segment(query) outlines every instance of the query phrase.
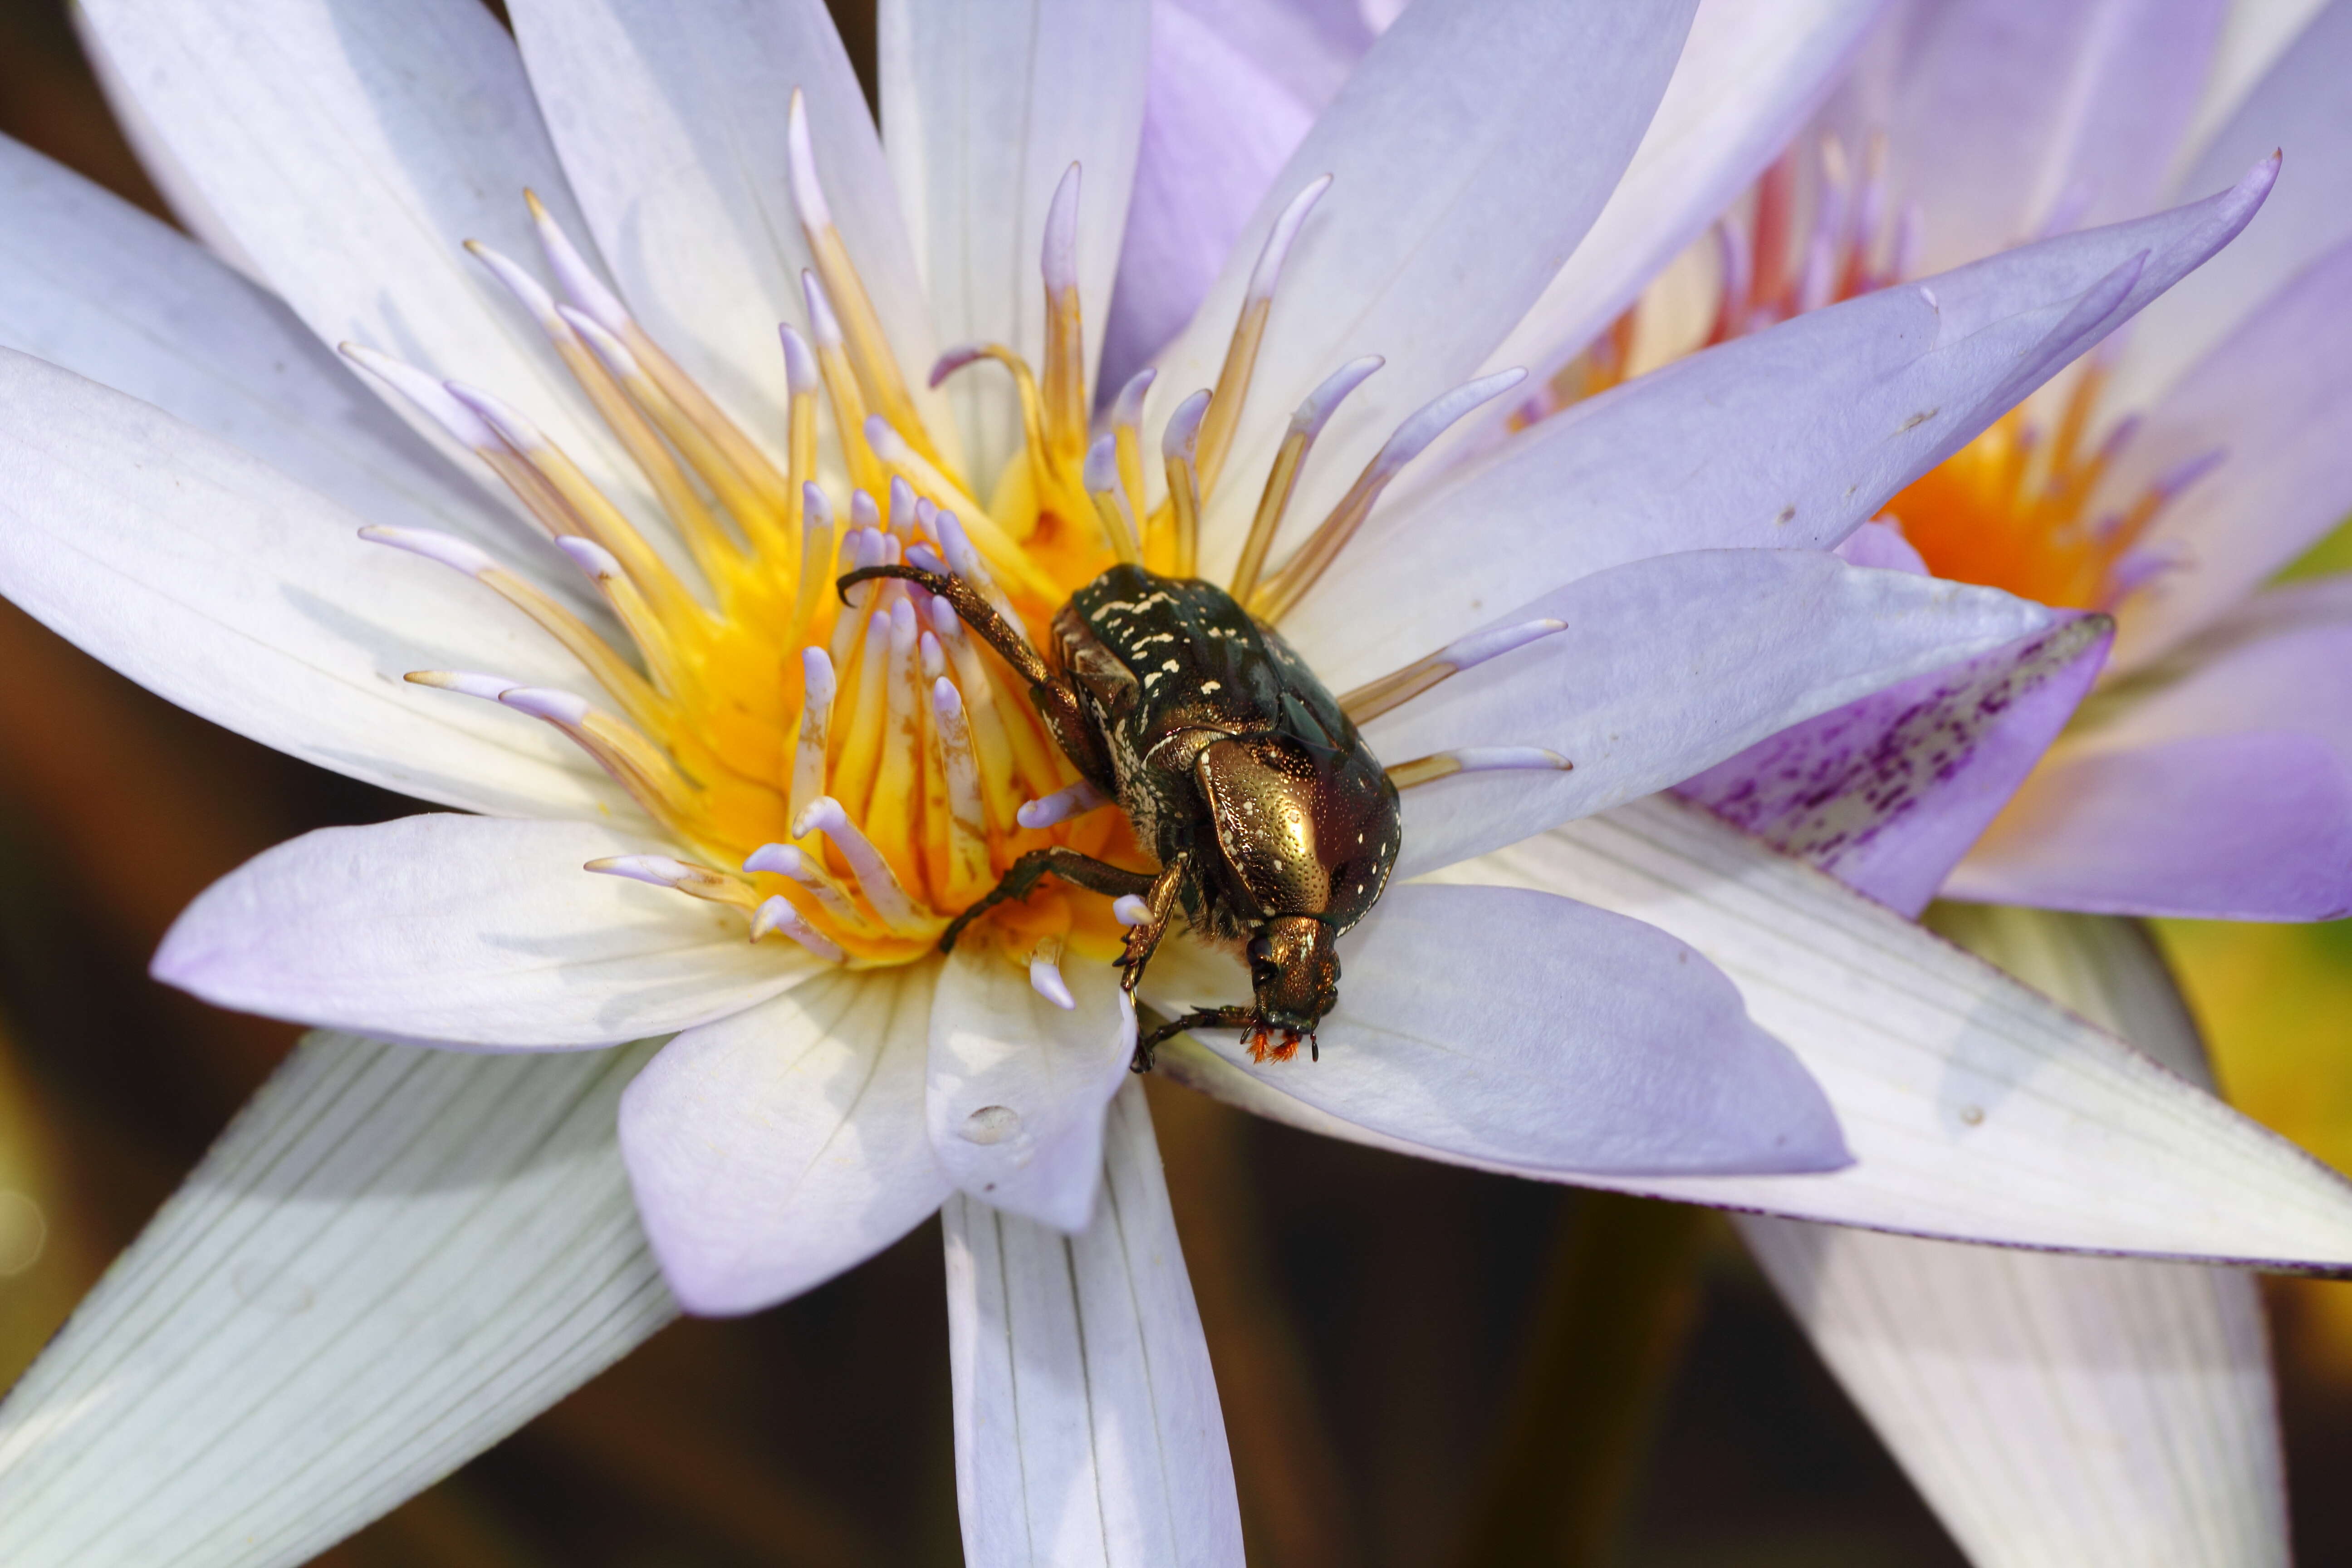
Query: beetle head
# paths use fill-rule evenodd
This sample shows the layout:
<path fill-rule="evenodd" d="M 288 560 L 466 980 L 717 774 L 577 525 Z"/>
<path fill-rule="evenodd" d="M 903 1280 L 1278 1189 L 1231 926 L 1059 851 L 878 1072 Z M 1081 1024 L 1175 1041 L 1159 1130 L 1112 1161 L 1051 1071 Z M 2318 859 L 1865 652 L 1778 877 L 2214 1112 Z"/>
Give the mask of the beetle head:
<path fill-rule="evenodd" d="M 1339 969 L 1331 932 L 1323 921 L 1311 916 L 1286 916 L 1269 920 L 1247 949 L 1259 1018 L 1265 1026 L 1312 1034 L 1318 1023 L 1336 1004 Z"/>

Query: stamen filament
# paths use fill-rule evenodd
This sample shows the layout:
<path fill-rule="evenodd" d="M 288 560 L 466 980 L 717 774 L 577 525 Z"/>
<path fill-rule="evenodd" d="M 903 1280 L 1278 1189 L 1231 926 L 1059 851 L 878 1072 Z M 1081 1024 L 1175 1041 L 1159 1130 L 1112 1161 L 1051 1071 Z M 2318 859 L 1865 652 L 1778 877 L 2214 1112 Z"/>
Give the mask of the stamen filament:
<path fill-rule="evenodd" d="M 751 939 L 755 942 L 774 932 L 781 932 L 822 960 L 834 964 L 845 963 L 848 955 L 841 946 L 811 925 L 782 895 L 775 895 L 761 905 L 751 923 Z"/>
<path fill-rule="evenodd" d="M 749 910 L 756 909 L 761 901 L 751 885 L 718 870 L 658 855 L 642 854 L 605 858 L 585 863 L 583 868 L 590 872 L 624 878 L 682 892 L 693 897 Z"/>
<path fill-rule="evenodd" d="M 1024 803 L 1016 813 L 1021 826 L 1034 829 L 1044 829 L 1109 804 L 1108 798 L 1089 780 L 1080 780 L 1053 794 Z"/>
<path fill-rule="evenodd" d="M 1360 725 L 1431 689 L 1454 675 L 1565 629 L 1566 622 L 1547 618 L 1474 633 L 1411 665 L 1352 690 L 1339 698 L 1340 706 L 1350 721 Z"/>
<path fill-rule="evenodd" d="M 842 331 L 820 278 L 813 271 L 803 271 L 802 278 L 804 302 L 811 322 L 811 335 L 822 381 L 834 408 L 835 420 L 854 487 L 871 492 L 884 488 L 884 476 L 873 453 L 866 446 L 864 435 L 867 416 L 866 398 L 845 349 Z"/>
<path fill-rule="evenodd" d="M 874 930 L 875 921 L 855 906 L 846 890 L 825 871 L 816 858 L 799 847 L 771 843 L 753 852 L 743 863 L 744 871 L 782 875 L 807 890 L 825 914 L 852 932 Z"/>
<path fill-rule="evenodd" d="M 810 831 L 822 832 L 841 856 L 868 907 L 885 926 L 907 933 L 933 928 L 936 923 L 920 915 L 887 862 L 849 818 L 837 799 L 822 796 L 799 823 L 794 824 L 795 837 L 806 837 Z"/>
<path fill-rule="evenodd" d="M 1351 361 L 1326 378 L 1297 407 L 1277 452 L 1229 587 L 1234 598 L 1248 606 L 1258 584 L 1264 564 L 1288 506 L 1307 452 L 1336 409 L 1354 389 L 1385 363 L 1381 356 L 1372 355 Z"/>
<path fill-rule="evenodd" d="M 1066 460 L 1076 458 L 1085 447 L 1087 429 L 1085 361 L 1077 270 L 1076 248 L 1080 166 L 1073 162 L 1062 176 L 1049 207 L 1043 241 L 1041 263 L 1045 298 L 1045 313 L 1043 396 L 1050 443 Z"/>
<path fill-rule="evenodd" d="M 1201 493 L 1204 498 L 1213 491 L 1244 407 L 1282 268 L 1289 248 L 1309 212 L 1332 182 L 1328 174 L 1308 184 L 1287 205 L 1270 229 L 1251 278 L 1201 434 L 1195 462 Z"/>
<path fill-rule="evenodd" d="M 788 799 L 789 820 L 798 821 L 824 791 L 828 737 L 835 690 L 835 666 L 823 648 L 809 646 L 802 652 L 803 699 L 796 739 Z"/>
<path fill-rule="evenodd" d="M 1140 424 L 1142 403 L 1158 374 L 1154 367 L 1146 367 L 1125 383 L 1112 404 L 1109 417 L 1110 431 L 1115 443 L 1118 477 L 1131 516 L 1140 519 L 1150 515 L 1142 464 Z"/>
<path fill-rule="evenodd" d="M 1360 526 L 1386 488 L 1409 463 L 1460 418 L 1524 381 L 1526 371 L 1515 368 L 1480 378 L 1444 393 L 1407 419 L 1388 440 L 1328 517 L 1254 599 L 1236 594 L 1252 611 L 1269 622 L 1279 620 L 1319 578 Z"/>
<path fill-rule="evenodd" d="M 809 638 L 825 603 L 833 596 L 828 591 L 835 574 L 830 571 L 835 556 L 833 509 L 824 491 L 812 481 L 803 485 L 803 514 L 796 592 L 788 645 Z"/>
<path fill-rule="evenodd" d="M 866 403 L 881 412 L 893 426 L 908 433 L 929 460 L 942 464 L 942 454 L 933 446 L 898 371 L 897 356 L 888 344 L 876 311 L 830 215 L 816 171 L 803 95 L 796 86 L 788 109 L 788 165 L 793 194 L 816 270 L 835 308 L 839 332 Z"/>
<path fill-rule="evenodd" d="M 941 676 L 931 683 L 934 758 L 945 785 L 946 862 L 939 886 L 947 908 L 964 907 L 985 892 L 992 878 L 980 769 L 961 695 L 954 682 Z"/>
<path fill-rule="evenodd" d="M 1125 564 L 1141 564 L 1140 533 L 1120 482 L 1116 437 L 1107 435 L 1097 440 L 1088 451 L 1084 467 L 1084 484 L 1115 556 Z"/>
<path fill-rule="evenodd" d="M 868 616 L 850 706 L 832 774 L 835 796 L 856 804 L 862 815 L 871 799 L 875 779 L 879 770 L 887 708 L 887 685 L 891 616 L 885 611 Z"/>
<path fill-rule="evenodd" d="M 1066 1011 L 1076 1010 L 1076 1002 L 1058 966 L 1064 944 L 1059 937 L 1049 937 L 1040 942 L 1033 952 L 1028 963 L 1029 976 L 1034 991 L 1059 1008 Z"/>
<path fill-rule="evenodd" d="M 1573 763 L 1555 752 L 1534 747 L 1475 747 L 1443 752 L 1390 766 L 1384 772 L 1397 789 L 1403 790 L 1463 773 L 1504 770 L 1572 771 Z"/>
<path fill-rule="evenodd" d="M 1205 388 L 1192 395 L 1180 405 L 1162 431 L 1162 455 L 1167 475 L 1172 527 L 1171 569 L 1174 575 L 1189 578 L 1196 574 L 1200 525 L 1200 496 L 1195 464 L 1199 430 L 1212 397 Z"/>

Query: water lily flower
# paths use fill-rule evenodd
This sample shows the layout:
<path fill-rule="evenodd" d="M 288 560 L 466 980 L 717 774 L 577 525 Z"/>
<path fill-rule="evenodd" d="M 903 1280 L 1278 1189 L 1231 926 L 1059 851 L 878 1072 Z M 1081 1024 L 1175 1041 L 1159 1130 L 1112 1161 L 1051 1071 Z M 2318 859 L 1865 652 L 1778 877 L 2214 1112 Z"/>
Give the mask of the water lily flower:
<path fill-rule="evenodd" d="M 935 560 L 1038 637 L 1061 599 L 1124 552 L 1244 585 L 1407 784 L 1401 879 L 1350 937 L 1320 1063 L 1262 1062 L 1231 1037 L 1174 1041 L 1171 1074 L 1273 1115 L 1454 1162 L 1801 1215 L 2047 1246 L 2337 1264 L 2352 1256 L 2352 1192 L 2222 1106 L 1889 914 L 1681 806 L 1631 803 L 1818 712 L 2056 625 L 2020 598 L 1753 544 L 1833 541 L 2227 242 L 2262 203 L 2270 168 L 2167 215 L 2030 247 L 1737 342 L 1437 482 L 1406 465 L 1499 389 L 1514 334 L 1612 314 L 1786 138 L 1864 17 L 1830 5 L 1691 33 L 1689 6 L 1417 5 L 1362 61 L 1296 151 L 1185 332 L 1092 419 L 1088 332 L 1109 289 L 1148 67 L 1141 6 L 1093 6 L 986 26 L 961 7 L 886 8 L 880 139 L 820 7 L 514 6 L 515 38 L 462 0 L 380 16 L 285 0 L 266 6 L 89 7 L 101 60 L 192 226 L 275 298 L 21 152 L 10 152 L 0 585 L 26 608 L 166 696 L 300 756 L 467 811 L 314 835 L 267 854 L 197 901 L 158 958 L 159 972 L 217 1001 L 353 1031 L 315 1036 L 248 1110 L 0 1411 L 0 1543 L 10 1562 L 298 1561 L 475 1452 L 688 1307 L 740 1311 L 817 1284 L 943 1212 L 964 1537 L 973 1561 L 1233 1559 L 1239 1536 L 1213 1385 L 1136 1088 L 1113 901 L 1059 890 L 941 959 L 935 939 L 1018 850 L 1060 841 L 1117 854 L 1127 825 L 1089 799 L 960 618 L 899 587 L 827 594 L 840 563 Z M 1142 999 L 1163 1015 L 1231 998 L 1233 960 L 1184 942 L 1154 960 Z M 1620 874 L 1521 876 L 1486 853 L 1579 818 Z M 1725 94 L 1761 30 L 1778 68 Z"/>

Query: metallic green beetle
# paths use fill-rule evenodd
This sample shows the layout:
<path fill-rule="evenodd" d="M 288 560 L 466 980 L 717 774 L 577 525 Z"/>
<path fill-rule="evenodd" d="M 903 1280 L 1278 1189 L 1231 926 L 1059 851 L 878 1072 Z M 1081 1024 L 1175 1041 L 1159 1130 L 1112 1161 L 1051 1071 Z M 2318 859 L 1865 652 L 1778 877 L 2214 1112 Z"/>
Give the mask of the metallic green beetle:
<path fill-rule="evenodd" d="M 839 578 L 841 590 L 878 576 L 904 579 L 937 595 L 1030 683 L 1030 697 L 1061 748 L 1086 780 L 1120 805 L 1162 869 L 1139 873 L 1057 846 L 1023 855 L 992 892 L 961 915 L 940 941 L 950 950 L 966 923 L 997 903 L 1024 897 L 1046 872 L 1104 895 L 1141 899 L 1145 918 L 1131 926 L 1121 963 L 1130 996 L 1179 906 L 1197 934 L 1244 950 L 1253 976 L 1254 1004 L 1192 1012 L 1164 1024 L 1139 1041 L 1132 1066 L 1146 1072 L 1160 1042 L 1193 1027 L 1240 1027 L 1259 1058 L 1289 1059 L 1303 1038 L 1316 1057 L 1315 1028 L 1336 1004 L 1339 966 L 1334 944 L 1380 898 L 1397 858 L 1401 836 L 1397 791 L 1336 700 L 1286 642 L 1216 585 L 1120 563 L 1081 588 L 1054 619 L 1058 670 L 962 578 L 902 564 L 860 568 Z"/>

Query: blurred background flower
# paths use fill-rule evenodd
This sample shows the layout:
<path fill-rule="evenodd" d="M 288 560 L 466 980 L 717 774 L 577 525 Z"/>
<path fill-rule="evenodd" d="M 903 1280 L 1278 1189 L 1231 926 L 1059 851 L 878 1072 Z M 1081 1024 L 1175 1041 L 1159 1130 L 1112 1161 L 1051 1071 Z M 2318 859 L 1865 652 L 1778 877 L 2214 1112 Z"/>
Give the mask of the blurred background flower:
<path fill-rule="evenodd" d="M 1475 1561 L 1491 1500 L 1509 1493 L 1513 1459 L 1544 1442 L 1521 1388 L 1586 1417 L 1583 1444 L 1555 1453 L 1556 1539 L 1518 1544 L 1511 1561 L 1955 1563 L 1960 1560 L 1715 1221 L 1678 1209 L 1484 1177 L 1301 1136 L 1153 1083 L 1153 1111 L 1232 1436 L 1253 1563 Z M 15 1375 L 295 1037 L 292 1028 L 206 1009 L 145 979 L 146 962 L 170 919 L 204 886 L 264 847 L 311 827 L 401 816 L 411 804 L 264 752 L 130 686 L 0 603 L 0 1383 Z M 327 1555 L 329 1563 L 586 1564 L 871 1563 L 951 1560 L 957 1540 L 936 1237 L 925 1226 L 875 1265 L 754 1320 L 682 1322 L 481 1460 Z M 2235 1101 L 2339 1164 L 2352 1164 L 2352 1074 L 2344 1047 L 2352 996 L 2352 929 L 2172 923 L 2163 929 Z M 0 0 L 0 129 L 162 213 L 87 72 L 59 0 Z M 2315 1479 L 2352 1455 L 2352 1292 L 2327 1281 L 2277 1281 L 2283 1394 L 2291 1471 Z M 2352 1548 L 2352 1505 L 2307 1484 L 2294 1493 L 2299 1554 L 2324 1563 Z M 870 60 L 870 8 L 836 5 L 852 52 Z M 1565 1364 L 1528 1350 L 1567 1340 L 1587 1348 Z M 2342 536 L 2305 564 L 2352 565 Z M 1666 1310 L 1633 1317 L 1612 1306 L 1661 1299 Z"/>

